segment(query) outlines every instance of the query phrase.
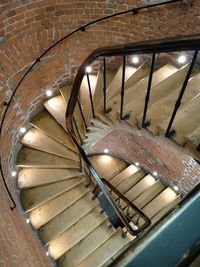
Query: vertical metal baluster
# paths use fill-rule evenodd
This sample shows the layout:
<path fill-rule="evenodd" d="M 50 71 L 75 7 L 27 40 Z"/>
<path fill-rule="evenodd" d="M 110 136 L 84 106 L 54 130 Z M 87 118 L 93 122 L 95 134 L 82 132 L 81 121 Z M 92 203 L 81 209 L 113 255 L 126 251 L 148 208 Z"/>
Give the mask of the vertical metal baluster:
<path fill-rule="evenodd" d="M 122 77 L 121 92 L 121 99 L 120 114 L 120 120 L 123 120 L 123 112 L 124 96 L 124 92 L 125 80 L 125 76 L 126 60 L 126 56 L 123 56 L 123 60 L 122 73 Z"/>
<path fill-rule="evenodd" d="M 107 90 L 106 86 L 107 88 L 106 81 L 106 58 L 103 58 L 103 89 L 104 103 L 104 112 L 107 113 L 106 102 L 106 88 Z"/>
<path fill-rule="evenodd" d="M 85 128 L 87 131 L 87 126 L 85 118 L 83 112 L 81 105 L 78 99 L 77 100 L 78 106 L 82 117 Z"/>
<path fill-rule="evenodd" d="M 181 101 L 183 96 L 188 83 L 190 77 L 194 66 L 198 55 L 198 54 L 199 51 L 197 49 L 194 53 L 193 58 L 188 71 L 185 79 L 181 90 L 174 107 L 174 109 L 170 120 L 165 134 L 165 137 L 169 137 L 176 133 L 175 132 L 173 129 L 171 132 L 171 127 L 172 125 L 177 112 L 181 104 Z"/>
<path fill-rule="evenodd" d="M 89 94 L 91 106 L 93 118 L 95 118 L 95 114 L 94 109 L 92 95 L 91 86 L 88 72 L 86 75 L 87 76 L 87 80 L 88 84 Z"/>
<path fill-rule="evenodd" d="M 150 124 L 150 122 L 148 121 L 146 121 L 146 116 L 148 107 L 149 99 L 151 88 L 152 81 L 154 68 L 155 62 L 155 58 L 156 54 L 154 53 L 153 53 L 151 62 L 151 66 L 149 76 L 148 84 L 147 89 L 147 93 L 145 98 L 145 102 L 143 115 L 142 124 L 142 128 L 145 128 L 149 126 Z"/>
<path fill-rule="evenodd" d="M 75 118 L 73 116 L 73 120 L 77 133 L 80 140 L 81 146 L 83 144 L 83 140 L 82 139 L 79 131 L 78 128 Z"/>

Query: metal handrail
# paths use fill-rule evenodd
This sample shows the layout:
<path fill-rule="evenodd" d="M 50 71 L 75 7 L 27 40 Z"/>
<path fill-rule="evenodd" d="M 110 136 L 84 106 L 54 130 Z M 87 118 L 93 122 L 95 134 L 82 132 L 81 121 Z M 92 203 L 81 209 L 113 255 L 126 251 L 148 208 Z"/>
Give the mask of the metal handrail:
<path fill-rule="evenodd" d="M 21 78 L 17 84 L 8 102 L 3 102 L 6 107 L 4 112 L 2 118 L 0 125 L 0 138 L 1 136 L 3 127 L 7 112 L 17 91 L 21 84 L 27 76 L 32 70 L 48 52 L 63 41 L 67 39 L 71 36 L 75 34 L 80 31 L 84 32 L 86 28 L 92 25 L 108 19 L 110 19 L 114 17 L 119 16 L 130 13 L 132 13 L 136 15 L 142 10 L 149 9 L 160 6 L 165 5 L 172 4 L 178 2 L 183 2 L 183 0 L 169 0 L 171 1 L 167 1 L 160 3 L 149 5 L 134 8 L 126 10 L 127 11 L 118 12 L 114 14 L 106 16 L 96 20 L 94 20 L 81 26 L 63 37 L 56 42 L 43 52 L 29 67 L 25 73 Z M 10 192 L 5 179 L 2 167 L 1 156 L 0 158 L 1 174 L 5 188 L 13 204 L 14 205 L 10 207 L 12 211 L 16 206 L 16 204 L 12 195 Z M 0 151 L 2 151 L 1 148 Z"/>
<path fill-rule="evenodd" d="M 145 54 L 153 53 L 153 54 L 161 52 L 168 52 L 184 50 L 196 50 L 200 48 L 200 38 L 195 36 L 188 36 L 180 39 L 175 38 L 169 39 L 149 41 L 129 44 L 127 45 L 121 45 L 113 47 L 106 47 L 98 49 L 94 51 L 85 59 L 83 63 L 79 68 L 72 87 L 71 93 L 68 104 L 66 114 L 66 125 L 68 132 L 71 136 L 77 147 L 90 172 L 93 176 L 95 180 L 99 187 L 106 197 L 108 201 L 114 209 L 116 213 L 129 232 L 132 234 L 132 230 L 124 215 L 121 212 L 115 201 L 110 194 L 107 188 L 89 160 L 85 152 L 77 140 L 73 130 L 73 122 L 72 120 L 74 111 L 78 97 L 83 77 L 84 77 L 86 67 L 92 63 L 96 58 L 101 57 L 106 57 L 119 55 L 122 56 L 130 54 L 140 54 L 147 53 Z"/>

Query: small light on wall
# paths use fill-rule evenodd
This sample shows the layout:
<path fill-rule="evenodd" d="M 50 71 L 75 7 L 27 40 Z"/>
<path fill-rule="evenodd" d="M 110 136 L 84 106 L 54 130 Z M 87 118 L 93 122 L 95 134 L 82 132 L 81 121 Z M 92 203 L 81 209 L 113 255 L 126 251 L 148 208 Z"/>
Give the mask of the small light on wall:
<path fill-rule="evenodd" d="M 17 174 L 17 172 L 16 171 L 12 171 L 11 174 L 11 176 L 15 177 Z"/>
<path fill-rule="evenodd" d="M 181 54 L 178 58 L 178 63 L 182 64 L 185 63 L 186 59 L 186 56 L 182 55 Z"/>
<path fill-rule="evenodd" d="M 25 127 L 21 127 L 20 130 L 21 133 L 25 133 L 26 132 L 26 128 Z"/>
<path fill-rule="evenodd" d="M 46 256 L 49 256 L 49 252 L 47 250 L 46 252 Z"/>
<path fill-rule="evenodd" d="M 139 166 L 139 163 L 137 162 L 134 164 L 137 166 Z"/>
<path fill-rule="evenodd" d="M 155 170 L 153 173 L 154 176 L 157 176 L 158 174 Z"/>
<path fill-rule="evenodd" d="M 93 72 L 92 71 L 92 70 L 91 66 L 87 66 L 86 68 L 86 72 L 89 73 Z"/>
<path fill-rule="evenodd" d="M 137 64 L 139 63 L 139 57 L 138 56 L 134 56 L 132 59 L 132 63 Z"/>
<path fill-rule="evenodd" d="M 179 191 L 179 187 L 176 185 L 174 185 L 173 188 L 175 191 Z"/>
<path fill-rule="evenodd" d="M 108 153 L 110 151 L 108 149 L 104 149 L 104 153 Z"/>
<path fill-rule="evenodd" d="M 28 224 L 30 223 L 30 219 L 28 217 L 26 220 L 27 225 Z"/>
<path fill-rule="evenodd" d="M 47 90 L 46 93 L 46 94 L 48 97 L 52 96 L 52 91 L 51 90 Z"/>

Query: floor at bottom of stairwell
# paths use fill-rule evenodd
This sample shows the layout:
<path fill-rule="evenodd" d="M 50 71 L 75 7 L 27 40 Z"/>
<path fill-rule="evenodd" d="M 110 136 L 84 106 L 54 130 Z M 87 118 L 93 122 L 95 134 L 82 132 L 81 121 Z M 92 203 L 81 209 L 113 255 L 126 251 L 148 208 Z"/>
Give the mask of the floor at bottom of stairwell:
<path fill-rule="evenodd" d="M 149 172 L 157 174 L 167 185 L 174 185 L 177 183 L 181 187 L 181 191 L 186 194 L 192 190 L 200 181 L 200 167 L 198 163 L 191 157 L 180 151 L 174 147 L 167 141 L 163 141 L 164 138 L 160 138 L 151 136 L 143 132 L 144 131 L 135 130 L 135 132 L 129 132 L 125 130 L 119 129 L 113 129 L 90 149 L 89 154 L 104 153 L 105 148 L 109 150 L 109 154 L 120 158 L 130 163 L 134 162 L 138 162 L 142 168 L 146 169 Z"/>

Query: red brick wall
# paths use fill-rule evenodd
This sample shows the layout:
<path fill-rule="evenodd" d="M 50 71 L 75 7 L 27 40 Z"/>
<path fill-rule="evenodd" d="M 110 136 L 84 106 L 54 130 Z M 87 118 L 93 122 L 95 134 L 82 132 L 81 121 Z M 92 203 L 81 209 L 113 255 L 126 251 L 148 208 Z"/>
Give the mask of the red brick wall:
<path fill-rule="evenodd" d="M 45 96 L 44 92 L 46 88 L 54 88 L 55 91 L 59 83 L 72 80 L 76 72 L 77 68 L 86 56 L 93 50 L 98 47 L 123 43 L 139 41 L 173 36 L 194 34 L 199 32 L 200 20 L 200 4 L 199 0 L 194 0 L 191 9 L 187 4 L 179 3 L 160 8 L 155 8 L 151 12 L 147 10 L 141 12 L 136 16 L 131 14 L 112 19 L 89 27 L 85 32 L 80 32 L 63 42 L 46 55 L 21 85 L 17 94 L 13 101 L 4 126 L 1 143 L 1 154 L 3 154 L 4 170 L 10 172 L 17 149 L 17 138 L 19 138 L 18 129 L 36 110 L 41 107 L 42 100 Z M 1 120 L 4 111 L 3 102 L 8 100 L 17 83 L 30 64 L 49 46 L 63 36 L 83 24 L 106 15 L 112 14 L 116 12 L 143 5 L 143 1 L 139 0 L 103 0 L 99 1 L 87 0 L 37 0 L 33 1 L 29 0 L 0 0 L 0 116 Z M 14 180 L 7 174 L 7 180 L 9 184 L 10 188 L 14 188 Z M 36 263 L 31 266 L 38 266 Z"/>

